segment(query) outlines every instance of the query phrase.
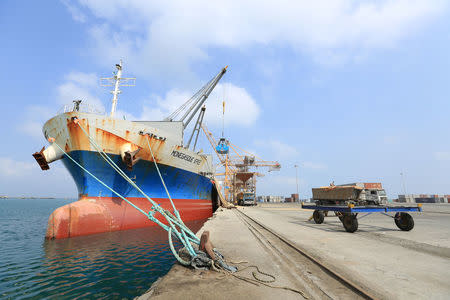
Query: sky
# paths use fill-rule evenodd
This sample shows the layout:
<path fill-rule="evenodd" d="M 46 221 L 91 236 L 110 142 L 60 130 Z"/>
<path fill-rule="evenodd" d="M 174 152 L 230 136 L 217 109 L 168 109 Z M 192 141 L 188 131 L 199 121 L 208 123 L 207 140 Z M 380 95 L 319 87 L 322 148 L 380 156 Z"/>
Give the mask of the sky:
<path fill-rule="evenodd" d="M 301 198 L 311 197 L 311 187 L 354 182 L 381 182 L 391 198 L 404 193 L 450 194 L 450 1 L 428 0 L 240 1 L 67 1 L 17 1 L 5 0 L 0 2 L 1 68 L 2 114 L 0 132 L 3 142 L 0 151 L 0 195 L 76 197 L 77 193 L 73 180 L 60 162 L 52 163 L 49 171 L 42 172 L 31 154 L 48 145 L 42 133 L 42 125 L 73 99 L 82 99 L 103 111 L 110 111 L 111 95 L 108 88 L 100 86 L 99 77 L 111 77 L 115 64 L 123 60 L 124 76 L 137 78 L 135 87 L 123 87 L 119 99 L 117 116 L 129 119 L 158 120 L 170 114 L 172 110 L 185 101 L 225 66 L 229 66 L 227 72 L 208 100 L 205 120 L 209 129 L 219 138 L 222 130 L 221 103 L 225 99 L 225 136 L 233 143 L 267 160 L 281 162 L 282 168 L 277 172 L 258 171 L 265 174 L 257 184 L 257 195 L 289 195 L 296 192 L 297 182 Z M 200 147 L 206 152 L 213 152 L 205 137 L 201 136 Z"/>

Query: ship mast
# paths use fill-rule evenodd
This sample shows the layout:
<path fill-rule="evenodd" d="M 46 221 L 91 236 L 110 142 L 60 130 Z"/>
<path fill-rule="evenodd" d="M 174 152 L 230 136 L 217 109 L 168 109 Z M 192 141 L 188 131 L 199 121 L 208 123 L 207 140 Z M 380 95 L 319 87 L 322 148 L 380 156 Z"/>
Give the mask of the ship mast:
<path fill-rule="evenodd" d="M 118 95 L 120 92 L 119 88 L 120 80 L 122 76 L 122 61 L 121 59 L 120 64 L 116 64 L 117 72 L 116 76 L 115 77 L 115 87 L 113 92 L 112 90 L 113 97 L 112 101 L 111 114 L 110 113 L 111 118 L 113 117 L 116 109 L 118 97 Z"/>
<path fill-rule="evenodd" d="M 120 94 L 119 86 L 135 86 L 135 82 L 136 78 L 122 78 L 122 60 L 120 60 L 120 63 L 115 65 L 117 69 L 117 71 L 114 75 L 113 77 L 107 78 L 101 78 L 101 85 L 104 86 L 114 86 L 114 90 L 110 92 L 114 95 L 113 96 L 110 117 L 113 118 L 115 113 L 118 99 L 118 94 Z"/>

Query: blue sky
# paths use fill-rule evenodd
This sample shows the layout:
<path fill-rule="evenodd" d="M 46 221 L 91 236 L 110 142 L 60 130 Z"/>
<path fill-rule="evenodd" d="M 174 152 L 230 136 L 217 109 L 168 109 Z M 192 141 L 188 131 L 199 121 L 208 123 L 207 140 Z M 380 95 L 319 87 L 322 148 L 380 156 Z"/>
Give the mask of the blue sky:
<path fill-rule="evenodd" d="M 295 164 L 299 165 L 300 195 L 309 198 L 311 187 L 358 181 L 381 181 L 392 198 L 403 191 L 400 173 L 404 173 L 407 193 L 450 194 L 450 5 L 445 1 L 357 1 L 347 0 L 325 1 L 248 1 L 230 1 L 218 4 L 202 1 L 151 3 L 147 1 L 7 1 L 0 2 L 0 20 L 2 71 L 0 76 L 3 112 L 0 122 L 0 132 L 4 142 L 0 150 L 0 194 L 76 197 L 76 188 L 68 173 L 59 162 L 52 164 L 50 171 L 42 172 L 30 155 L 47 144 L 41 132 L 42 124 L 73 98 L 81 98 L 105 110 L 110 110 L 110 93 L 98 85 L 98 78 L 111 75 L 114 64 L 123 59 L 125 76 L 137 76 L 137 87 L 124 87 L 118 103 L 119 115 L 140 119 L 158 119 L 189 97 L 224 66 L 230 65 L 227 73 L 208 101 L 207 124 L 218 136 L 221 130 L 220 101 L 226 99 L 225 133 L 232 142 L 268 160 L 278 160 L 282 165 L 282 171 L 268 173 L 259 180 L 258 194 L 287 195 L 296 191 Z M 203 136 L 202 149 L 210 151 Z"/>

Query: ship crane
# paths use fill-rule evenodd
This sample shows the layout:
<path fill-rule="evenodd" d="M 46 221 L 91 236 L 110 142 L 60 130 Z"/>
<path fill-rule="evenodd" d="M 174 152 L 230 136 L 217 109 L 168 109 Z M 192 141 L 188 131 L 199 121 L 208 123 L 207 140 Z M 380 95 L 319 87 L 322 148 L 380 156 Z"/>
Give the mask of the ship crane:
<path fill-rule="evenodd" d="M 218 151 L 217 146 L 220 145 L 212 133 L 208 129 L 206 125 L 202 124 L 202 128 L 204 133 L 215 152 L 219 160 L 219 165 L 223 167 L 225 171 L 216 173 L 214 177 L 223 179 L 223 186 L 225 198 L 228 202 L 238 204 L 240 198 L 246 192 L 255 194 L 256 190 L 256 177 L 261 177 L 264 175 L 257 172 L 253 169 L 264 167 L 267 167 L 269 172 L 280 170 L 281 166 L 279 162 L 275 161 L 266 161 L 232 143 L 227 140 L 227 144 L 230 150 L 225 153 Z"/>
<path fill-rule="evenodd" d="M 208 82 L 189 99 L 172 113 L 167 117 L 163 120 L 170 122 L 175 121 L 182 122 L 183 125 L 183 129 L 186 129 L 189 124 L 200 109 L 200 111 L 195 124 L 193 130 L 187 143 L 186 142 L 185 148 L 189 148 L 195 134 L 195 138 L 193 148 L 194 152 L 196 146 L 206 108 L 204 104 L 210 94 L 226 72 L 228 66 L 226 66 L 214 77 Z"/>

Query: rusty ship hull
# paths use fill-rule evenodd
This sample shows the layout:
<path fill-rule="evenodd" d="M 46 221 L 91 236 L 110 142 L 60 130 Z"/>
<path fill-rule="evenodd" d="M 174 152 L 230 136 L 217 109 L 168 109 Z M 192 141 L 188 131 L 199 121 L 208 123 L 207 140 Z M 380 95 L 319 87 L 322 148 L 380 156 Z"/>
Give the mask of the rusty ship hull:
<path fill-rule="evenodd" d="M 35 155 L 43 170 L 49 162 L 60 159 L 73 178 L 78 190 L 79 200 L 56 209 L 49 218 L 46 238 L 65 238 L 114 231 L 132 229 L 156 225 L 145 216 L 108 189 L 70 160 L 69 156 L 111 188 L 145 211 L 149 211 L 152 207 L 149 201 L 114 170 L 101 156 L 89 140 L 90 136 L 103 150 L 147 195 L 164 208 L 172 211 L 172 207 L 155 166 L 156 162 L 170 194 L 184 221 L 202 220 L 211 216 L 215 207 L 217 195 L 212 181 L 208 174 L 212 174 L 212 157 L 183 148 L 183 126 L 174 122 L 137 122 L 122 120 L 94 114 L 73 111 L 58 115 L 46 122 L 43 129 L 44 135 L 62 148 L 64 153 L 52 144 Z M 127 153 L 133 153 L 132 162 L 124 160 Z M 154 155 L 154 162 L 148 146 L 148 141 Z"/>

